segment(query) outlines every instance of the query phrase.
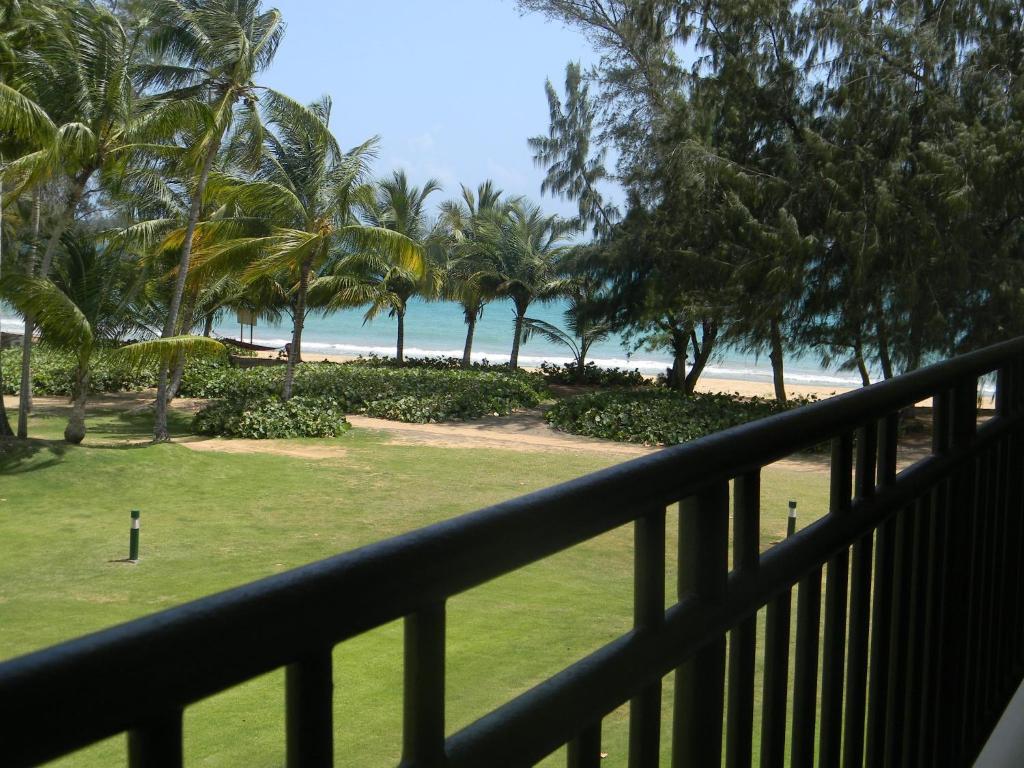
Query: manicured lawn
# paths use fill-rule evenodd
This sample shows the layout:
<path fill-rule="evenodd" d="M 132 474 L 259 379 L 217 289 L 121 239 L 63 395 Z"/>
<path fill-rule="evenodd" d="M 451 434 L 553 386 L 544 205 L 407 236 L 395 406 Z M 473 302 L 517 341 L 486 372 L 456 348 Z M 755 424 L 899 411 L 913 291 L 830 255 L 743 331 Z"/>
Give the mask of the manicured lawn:
<path fill-rule="evenodd" d="M 179 445 L 115 447 L 109 439 L 147 435 L 148 417 L 103 410 L 89 420 L 93 433 L 84 447 L 8 453 L 0 461 L 0 660 L 318 559 L 608 466 L 617 459 L 591 453 L 544 453 L 391 445 L 383 434 L 355 430 L 333 442 L 346 450 L 339 458 L 315 460 L 268 454 L 198 453 Z M 448 649 L 448 730 L 454 731 L 630 628 L 631 616 L 632 531 L 626 527 L 450 601 Z M 400 749 L 401 627 L 394 623 L 336 648 L 336 753 L 338 765 L 397 765 Z M 279 766 L 283 764 L 283 673 L 277 672 L 194 706 L 186 712 L 186 755 L 189 766 Z M 827 476 L 819 472 L 771 468 L 764 473 L 762 543 L 765 548 L 785 534 L 786 498 L 799 498 L 802 525 L 819 515 L 826 506 Z M 606 766 L 625 766 L 627 717 L 625 708 L 604 721 Z M 123 739 L 119 737 L 60 761 L 61 765 L 108 767 L 123 762 Z M 137 567 L 116 561 L 126 556 L 129 509 L 142 509 L 142 561 Z M 32 425 L 34 435 L 57 438 L 65 424 L 58 418 L 37 417 Z M 673 561 L 675 516 L 670 515 L 669 563 Z M 669 565 L 668 596 L 674 598 L 674 566 Z"/>

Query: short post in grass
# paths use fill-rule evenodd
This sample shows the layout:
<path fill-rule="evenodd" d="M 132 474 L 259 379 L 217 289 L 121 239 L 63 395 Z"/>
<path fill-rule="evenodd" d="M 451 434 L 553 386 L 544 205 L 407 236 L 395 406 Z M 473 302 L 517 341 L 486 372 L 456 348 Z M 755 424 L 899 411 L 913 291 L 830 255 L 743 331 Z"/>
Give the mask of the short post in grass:
<path fill-rule="evenodd" d="M 140 510 L 131 510 L 130 544 L 128 561 L 133 563 L 137 563 L 139 559 L 140 518 Z"/>
<path fill-rule="evenodd" d="M 796 530 L 797 512 L 796 513 L 797 505 L 797 500 L 789 500 L 788 505 L 789 510 L 787 524 L 787 538 L 793 536 Z"/>

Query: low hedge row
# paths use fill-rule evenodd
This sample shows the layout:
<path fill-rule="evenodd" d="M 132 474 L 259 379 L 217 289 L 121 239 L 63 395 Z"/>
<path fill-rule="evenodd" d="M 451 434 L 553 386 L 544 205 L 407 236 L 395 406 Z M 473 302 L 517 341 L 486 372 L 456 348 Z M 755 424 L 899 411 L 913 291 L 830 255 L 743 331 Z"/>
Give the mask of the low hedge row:
<path fill-rule="evenodd" d="M 569 363 L 562 365 L 547 363 L 541 363 L 541 373 L 548 383 L 574 385 L 632 387 L 654 385 L 654 381 L 645 377 L 638 369 L 630 370 L 616 368 L 601 368 L 589 361 L 583 366 L 582 373 L 576 363 Z"/>
<path fill-rule="evenodd" d="M 90 391 L 96 393 L 127 391 L 139 391 L 156 386 L 156 371 L 137 368 L 121 360 L 113 359 L 107 351 L 99 350 L 94 355 L 91 368 Z M 32 390 L 34 394 L 45 396 L 71 396 L 76 363 L 72 355 L 42 346 L 37 346 L 32 353 Z M 16 395 L 20 385 L 21 349 L 0 350 L 0 363 L 3 373 L 3 390 L 6 395 Z"/>
<path fill-rule="evenodd" d="M 423 367 L 398 369 L 372 366 L 307 363 L 296 369 L 292 400 L 283 405 L 279 398 L 284 372 L 284 367 L 236 369 L 210 364 L 196 364 L 186 371 L 181 395 L 216 399 L 197 414 L 194 427 L 200 433 L 252 437 L 282 436 L 295 429 L 302 436 L 328 436 L 338 414 L 357 413 L 406 422 L 423 423 L 473 419 L 488 415 L 506 415 L 519 408 L 538 404 L 543 391 L 529 376 L 476 371 L 440 370 Z M 313 418 L 318 410 L 323 418 Z"/>
<path fill-rule="evenodd" d="M 665 389 L 650 389 L 641 391 L 629 390 L 598 392 L 579 395 L 559 402 L 546 412 L 546 420 L 560 430 L 575 434 L 652 445 L 671 445 L 690 441 L 727 428 L 809 403 L 811 399 L 795 399 L 784 405 L 772 400 L 760 398 L 748 398 L 727 394 L 699 394 L 685 395 Z"/>

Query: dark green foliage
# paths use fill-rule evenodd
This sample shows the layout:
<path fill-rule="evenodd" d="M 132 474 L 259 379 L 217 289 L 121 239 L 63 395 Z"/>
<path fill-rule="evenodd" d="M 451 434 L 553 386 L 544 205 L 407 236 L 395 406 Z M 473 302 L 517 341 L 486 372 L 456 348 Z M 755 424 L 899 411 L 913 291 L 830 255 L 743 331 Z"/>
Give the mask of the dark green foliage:
<path fill-rule="evenodd" d="M 617 368 L 600 368 L 591 362 L 585 363 L 581 375 L 575 362 L 561 365 L 546 363 L 541 363 L 541 371 L 546 381 L 553 384 L 604 386 L 636 386 L 653 385 L 652 381 L 646 378 L 638 369 L 628 370 Z"/>
<path fill-rule="evenodd" d="M 234 396 L 228 399 L 218 400 L 201 410 L 193 420 L 193 430 L 200 434 L 257 439 L 309 437 L 319 438 L 336 437 L 351 428 L 345 417 L 345 404 L 328 398 L 296 397 L 284 402 L 276 395 L 254 400 Z"/>
<path fill-rule="evenodd" d="M 539 376 L 480 371 L 438 370 L 425 367 L 400 369 L 363 365 L 307 364 L 297 367 L 294 384 L 295 398 L 304 401 L 304 407 L 363 414 L 400 421 L 422 423 L 472 419 L 490 415 L 507 415 L 517 408 L 534 406 L 541 400 L 542 386 Z M 182 385 L 183 396 L 219 398 L 197 415 L 196 429 L 208 433 L 223 429 L 219 434 L 241 435 L 238 431 L 248 409 L 279 416 L 270 405 L 277 402 L 283 377 L 283 367 L 236 369 L 210 364 L 189 366 Z M 268 437 L 272 435 L 247 433 L 247 437 Z"/>
<path fill-rule="evenodd" d="M 546 413 L 546 419 L 558 429 L 575 434 L 652 445 L 671 445 L 690 441 L 736 425 L 769 416 L 813 401 L 809 399 L 794 399 L 784 405 L 763 398 L 742 398 L 736 395 L 698 393 L 686 396 L 665 389 L 651 389 L 642 391 L 615 391 L 584 394 L 561 401 Z"/>
<path fill-rule="evenodd" d="M 126 391 L 140 391 L 155 385 L 155 371 L 138 368 L 124 361 L 112 359 L 109 353 L 101 350 L 93 354 L 91 364 L 90 393 L 106 393 Z M 71 396 L 75 377 L 76 363 L 74 355 L 68 352 L 59 352 L 39 345 L 33 350 L 32 367 L 33 393 L 42 396 Z M 4 394 L 9 395 L 17 394 L 18 390 L 21 350 L 3 350 L 0 356 L 2 361 Z"/>

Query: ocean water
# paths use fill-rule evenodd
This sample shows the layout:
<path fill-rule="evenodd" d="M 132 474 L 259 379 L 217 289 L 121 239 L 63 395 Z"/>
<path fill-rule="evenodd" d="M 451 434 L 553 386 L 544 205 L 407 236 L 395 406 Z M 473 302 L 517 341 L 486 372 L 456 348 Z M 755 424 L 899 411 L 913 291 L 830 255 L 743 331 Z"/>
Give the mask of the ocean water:
<path fill-rule="evenodd" d="M 303 335 L 303 357 L 313 361 L 317 354 L 395 355 L 397 322 L 384 314 L 365 324 L 361 310 L 344 310 L 325 316 L 315 315 L 308 318 Z M 462 356 L 467 328 L 460 307 L 454 303 L 413 300 L 409 305 L 405 325 L 405 354 L 411 357 L 438 356 Z M 476 328 L 473 350 L 473 361 L 508 362 L 514 330 L 514 313 L 510 302 L 492 302 L 486 306 Z M 628 349 L 618 335 L 592 346 L 587 358 L 600 367 L 636 369 L 648 375 L 663 373 L 671 364 L 671 356 L 664 350 Z M 771 381 L 772 373 L 767 357 L 721 349 L 704 371 L 707 377 L 752 381 Z M 790 383 L 826 386 L 859 386 L 857 373 L 824 369 L 813 355 L 787 358 L 786 380 Z M 542 362 L 567 363 L 573 359 L 569 349 L 535 336 L 520 348 L 520 364 L 527 367 L 538 367 Z M 290 340 L 291 326 L 287 323 L 280 325 L 257 324 L 252 333 L 253 342 L 271 346 L 282 346 Z M 564 303 L 554 302 L 532 305 L 527 315 L 564 328 Z M 216 327 L 217 334 L 240 338 L 240 325 L 228 318 Z M 250 329 L 246 326 L 243 337 L 248 341 Z"/>
<path fill-rule="evenodd" d="M 370 355 L 395 355 L 397 322 L 384 313 L 370 322 L 364 322 L 362 310 L 345 310 L 326 315 L 311 315 L 307 321 L 303 337 L 303 357 L 314 361 L 317 354 Z M 412 300 L 406 316 L 406 355 L 412 357 L 443 355 L 461 357 L 465 341 L 466 327 L 460 307 L 454 303 Z M 488 303 L 477 325 L 473 350 L 473 361 L 508 362 L 515 325 L 512 305 L 505 301 Z M 592 347 L 587 358 L 600 367 L 636 369 L 647 375 L 663 373 L 672 363 L 667 351 L 626 348 L 621 337 L 615 336 Z M 771 381 L 772 373 L 767 357 L 725 349 L 717 352 L 705 370 L 707 377 L 749 381 Z M 824 368 L 814 355 L 790 356 L 786 361 L 786 379 L 788 383 L 839 387 L 860 385 L 856 373 Z M 520 350 L 520 364 L 527 367 L 537 367 L 543 362 L 564 363 L 573 361 L 570 350 L 534 336 Z M 252 333 L 252 342 L 281 348 L 290 340 L 291 324 L 287 322 L 278 325 L 258 323 Z M 564 303 L 533 304 L 527 315 L 564 327 Z M 0 329 L 18 332 L 22 324 L 13 311 L 0 305 Z M 219 335 L 240 338 L 240 329 L 232 315 L 227 315 L 214 331 Z M 249 329 L 246 325 L 243 338 L 249 341 Z"/>

